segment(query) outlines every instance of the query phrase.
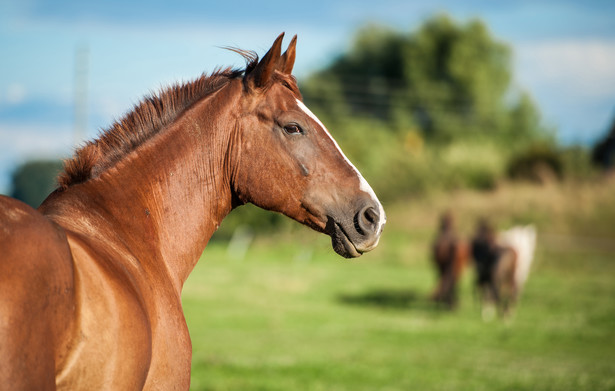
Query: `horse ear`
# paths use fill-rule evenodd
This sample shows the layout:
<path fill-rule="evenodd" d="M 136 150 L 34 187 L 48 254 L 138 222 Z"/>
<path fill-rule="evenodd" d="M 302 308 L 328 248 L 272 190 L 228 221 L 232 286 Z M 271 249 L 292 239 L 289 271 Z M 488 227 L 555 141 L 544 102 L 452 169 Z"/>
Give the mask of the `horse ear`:
<path fill-rule="evenodd" d="M 280 59 L 281 49 L 281 43 L 285 33 L 281 33 L 277 38 L 269 50 L 250 73 L 246 75 L 244 80 L 252 87 L 257 88 L 261 88 L 267 85 L 271 79 L 272 76 L 278 65 Z"/>
<path fill-rule="evenodd" d="M 280 59 L 280 62 L 277 68 L 282 73 L 290 75 L 292 71 L 294 65 L 296 53 L 296 49 L 297 35 L 295 35 L 292 39 L 286 51 Z"/>

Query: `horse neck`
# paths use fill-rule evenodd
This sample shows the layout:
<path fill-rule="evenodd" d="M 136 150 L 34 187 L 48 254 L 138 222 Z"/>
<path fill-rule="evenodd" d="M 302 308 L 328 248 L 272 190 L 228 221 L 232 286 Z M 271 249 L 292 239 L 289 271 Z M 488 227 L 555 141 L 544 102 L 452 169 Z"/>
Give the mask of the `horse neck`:
<path fill-rule="evenodd" d="M 59 201 L 51 202 L 52 206 L 43 206 L 43 211 L 71 230 L 84 233 L 83 237 L 101 242 L 100 238 L 116 242 L 106 246 L 121 249 L 120 253 L 133 258 L 131 263 L 138 262 L 138 269 L 144 269 L 149 274 L 165 274 L 179 291 L 198 260 L 207 243 L 223 219 L 232 209 L 231 175 L 234 159 L 232 155 L 235 124 L 233 108 L 239 107 L 237 89 L 228 86 L 199 102 L 163 131 L 128 155 L 114 167 L 102 173 L 99 177 L 69 188 L 58 196 Z M 75 219 L 75 212 L 81 218 Z"/>

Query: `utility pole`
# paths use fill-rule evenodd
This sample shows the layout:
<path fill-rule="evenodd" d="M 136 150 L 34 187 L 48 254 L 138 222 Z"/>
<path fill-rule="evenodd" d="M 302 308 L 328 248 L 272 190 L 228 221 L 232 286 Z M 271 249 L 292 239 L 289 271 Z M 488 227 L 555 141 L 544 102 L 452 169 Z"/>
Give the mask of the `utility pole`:
<path fill-rule="evenodd" d="M 75 147 L 87 137 L 88 115 L 87 111 L 88 105 L 88 78 L 89 56 L 89 47 L 85 44 L 77 46 L 75 53 L 74 86 L 74 141 Z"/>

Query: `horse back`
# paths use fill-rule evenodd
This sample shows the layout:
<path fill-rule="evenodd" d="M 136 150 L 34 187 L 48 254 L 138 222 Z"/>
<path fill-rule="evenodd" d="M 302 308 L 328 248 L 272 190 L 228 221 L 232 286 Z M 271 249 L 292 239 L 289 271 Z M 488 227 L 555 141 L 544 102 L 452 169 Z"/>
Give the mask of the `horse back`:
<path fill-rule="evenodd" d="M 55 389 L 55 372 L 66 358 L 74 319 L 74 293 L 73 264 L 70 249 L 63 229 L 26 204 L 8 197 L 0 196 L 0 306 L 2 317 L 0 321 L 0 388 L 8 386 L 12 389 Z"/>

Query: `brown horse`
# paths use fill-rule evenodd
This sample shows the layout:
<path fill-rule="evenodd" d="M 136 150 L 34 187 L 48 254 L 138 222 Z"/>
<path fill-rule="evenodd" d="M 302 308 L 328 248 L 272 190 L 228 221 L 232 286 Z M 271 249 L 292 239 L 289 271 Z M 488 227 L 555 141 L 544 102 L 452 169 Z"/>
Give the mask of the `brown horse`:
<path fill-rule="evenodd" d="M 376 247 L 385 221 L 384 210 L 371 189 L 341 151 L 320 121 L 306 108 L 291 72 L 295 56 L 296 36 L 281 55 L 281 34 L 260 62 L 255 54 L 243 52 L 248 62 L 245 71 L 225 69 L 147 98 L 97 139 L 77 151 L 74 158 L 66 162 L 59 188 L 36 210 L 10 198 L 0 197 L 0 388 L 14 390 L 82 389 L 87 390 L 188 389 L 190 380 L 191 344 L 180 301 L 181 288 L 216 228 L 232 209 L 247 202 L 281 213 L 331 237 L 334 250 L 345 257 L 356 257 Z"/>
<path fill-rule="evenodd" d="M 446 304 L 451 309 L 455 307 L 457 303 L 457 284 L 468 260 L 470 251 L 468 243 L 457 236 L 454 224 L 454 219 L 452 213 L 446 212 L 441 216 L 438 233 L 433 243 L 432 256 L 438 275 L 438 283 L 436 289 L 432 295 L 432 299 L 438 302 Z"/>

